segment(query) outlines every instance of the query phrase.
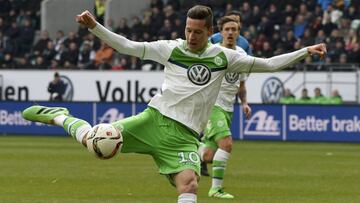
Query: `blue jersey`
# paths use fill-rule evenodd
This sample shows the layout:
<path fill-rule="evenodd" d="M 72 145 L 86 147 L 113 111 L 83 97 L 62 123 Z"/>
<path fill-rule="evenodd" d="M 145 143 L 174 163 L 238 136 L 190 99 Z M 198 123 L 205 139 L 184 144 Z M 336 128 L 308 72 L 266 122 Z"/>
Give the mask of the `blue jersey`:
<path fill-rule="evenodd" d="M 247 40 L 247 39 L 240 35 L 237 40 L 237 46 L 241 47 L 248 55 L 252 55 L 252 51 Z M 209 38 L 209 41 L 214 44 L 218 43 L 222 41 L 222 37 L 220 33 L 219 32 L 214 34 Z"/>

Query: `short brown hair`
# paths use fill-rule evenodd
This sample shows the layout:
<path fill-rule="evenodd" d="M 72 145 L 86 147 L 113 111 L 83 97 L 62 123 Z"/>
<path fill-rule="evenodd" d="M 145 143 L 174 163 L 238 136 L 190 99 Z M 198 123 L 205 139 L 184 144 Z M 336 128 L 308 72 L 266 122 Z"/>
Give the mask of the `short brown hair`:
<path fill-rule="evenodd" d="M 235 10 L 231 10 L 233 11 L 228 11 L 230 12 L 226 13 L 226 17 L 227 16 L 235 15 L 239 17 L 240 22 L 241 24 L 241 21 L 242 17 L 240 12 Z"/>
<path fill-rule="evenodd" d="M 222 31 L 223 25 L 229 22 L 234 22 L 238 24 L 238 28 L 240 31 L 240 23 L 238 19 L 236 17 L 232 16 L 225 16 L 219 19 L 217 24 L 219 31 Z"/>
<path fill-rule="evenodd" d="M 187 17 L 191 18 L 192 19 L 205 20 L 205 26 L 210 29 L 212 28 L 213 24 L 213 14 L 211 8 L 210 8 L 206 6 L 200 5 L 196 5 L 189 9 L 187 13 Z"/>

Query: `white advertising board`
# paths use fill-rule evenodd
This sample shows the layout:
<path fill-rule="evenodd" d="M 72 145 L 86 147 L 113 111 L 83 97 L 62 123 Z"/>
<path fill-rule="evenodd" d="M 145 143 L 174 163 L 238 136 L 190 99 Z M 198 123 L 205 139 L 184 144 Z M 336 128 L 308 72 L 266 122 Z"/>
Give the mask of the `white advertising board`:
<path fill-rule="evenodd" d="M 65 97 L 67 101 L 80 101 L 133 102 L 147 102 L 157 93 L 161 91 L 161 86 L 164 78 L 163 72 L 108 71 L 70 71 L 60 70 L 59 72 L 64 82 L 68 84 Z M 254 73 L 250 75 L 246 83 L 248 102 L 253 103 L 263 103 L 263 100 L 270 100 L 274 99 L 283 91 L 283 87 L 293 90 L 296 97 L 300 96 L 302 87 L 306 87 L 309 92 L 309 96 L 313 96 L 313 90 L 316 86 L 321 88 L 325 96 L 328 96 L 333 89 L 338 89 L 344 100 L 353 102 L 357 100 L 357 95 L 359 90 L 357 78 L 358 73 L 350 72 L 336 72 L 330 75 L 323 72 L 309 72 L 305 74 L 301 72 L 284 72 L 274 73 Z M 50 98 L 47 89 L 49 83 L 53 78 L 55 71 L 49 70 L 42 71 L 38 70 L 1 70 L 2 84 L 0 82 L 0 100 L 11 101 L 23 101 L 27 100 L 34 101 L 46 101 Z"/>

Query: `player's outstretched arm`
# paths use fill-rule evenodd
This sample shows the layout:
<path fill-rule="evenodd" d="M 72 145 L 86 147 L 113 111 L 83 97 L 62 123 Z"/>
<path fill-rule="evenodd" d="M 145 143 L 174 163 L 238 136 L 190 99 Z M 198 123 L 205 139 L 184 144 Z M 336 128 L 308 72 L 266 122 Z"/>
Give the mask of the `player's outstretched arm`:
<path fill-rule="evenodd" d="M 144 47 L 143 43 L 139 42 L 132 41 L 107 29 L 96 21 L 94 16 L 88 11 L 87 10 L 76 16 L 76 22 L 85 26 L 94 34 L 110 46 L 115 49 L 120 53 L 138 57 L 142 57 L 142 56 L 144 52 Z"/>
<path fill-rule="evenodd" d="M 257 58 L 255 57 L 252 67 L 250 68 L 250 72 L 271 72 L 281 70 L 294 64 L 300 61 L 306 57 L 310 55 L 318 55 L 323 59 L 327 53 L 326 46 L 324 43 L 320 43 L 322 44 L 317 44 L 312 46 L 306 47 L 297 51 L 272 57 L 267 59 Z"/>

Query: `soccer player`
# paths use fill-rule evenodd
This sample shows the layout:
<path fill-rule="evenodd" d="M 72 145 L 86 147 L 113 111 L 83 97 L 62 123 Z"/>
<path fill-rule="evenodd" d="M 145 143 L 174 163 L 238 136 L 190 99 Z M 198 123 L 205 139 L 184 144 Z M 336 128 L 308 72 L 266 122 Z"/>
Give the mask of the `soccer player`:
<path fill-rule="evenodd" d="M 323 54 L 327 51 L 324 44 L 313 45 L 294 52 L 266 59 L 253 57 L 216 45 L 208 44 L 208 38 L 212 33 L 212 12 L 209 7 L 197 5 L 188 10 L 185 30 L 186 40 L 164 40 L 152 42 L 135 42 L 110 31 L 96 21 L 94 17 L 90 12 L 86 11 L 76 17 L 77 22 L 89 28 L 90 31 L 120 53 L 156 61 L 164 65 L 165 77 L 162 88 L 162 92 L 153 97 L 145 110 L 137 115 L 112 123 L 112 125 L 121 131 L 123 138 L 122 153 L 137 153 L 151 155 L 159 168 L 159 172 L 165 175 L 176 188 L 179 194 L 177 203 L 196 203 L 198 183 L 200 171 L 200 159 L 197 152 L 199 144 L 197 137 L 205 127 L 220 88 L 222 80 L 226 72 L 237 72 L 241 73 L 256 72 L 270 72 L 282 69 L 303 59 L 310 54 Z M 24 110 L 22 114 L 25 119 L 32 121 L 61 126 L 78 141 L 83 143 L 91 127 L 86 121 L 70 116 L 67 109 L 59 107 L 52 108 L 40 106 L 33 106 Z"/>
<path fill-rule="evenodd" d="M 225 198 L 234 198 L 234 196 L 223 191 L 222 185 L 227 161 L 229 159 L 232 148 L 232 140 L 230 127 L 233 113 L 233 107 L 236 97 L 237 92 L 241 100 L 242 108 L 248 118 L 251 113 L 251 109 L 246 100 L 246 90 L 245 81 L 247 77 L 246 73 L 239 74 L 237 73 L 226 73 L 221 85 L 220 91 L 215 104 L 213 108 L 206 128 L 204 134 L 204 139 L 205 146 L 201 145 L 199 149 L 199 153 L 201 160 L 207 163 L 212 163 L 212 185 L 208 194 L 209 197 Z M 223 39 L 220 45 L 227 48 L 235 50 L 243 54 L 246 54 L 242 48 L 236 46 L 236 40 L 240 33 L 240 23 L 237 17 L 231 16 L 224 16 L 219 20 L 218 24 L 221 35 Z"/>
<path fill-rule="evenodd" d="M 236 42 L 237 46 L 241 47 L 247 54 L 252 55 L 252 51 L 246 38 L 239 34 L 239 35 L 236 40 Z M 214 34 L 208 40 L 214 44 L 219 43 L 223 40 L 223 37 L 221 33 L 222 32 L 218 32 Z M 226 14 L 228 15 L 225 16 L 232 16 L 238 18 L 239 23 L 240 21 L 240 27 L 241 25 L 241 13 L 237 11 L 232 11 Z"/>
<path fill-rule="evenodd" d="M 235 41 L 236 45 L 243 49 L 248 55 L 252 55 L 252 51 L 247 40 L 247 39 L 240 35 L 241 25 L 241 16 L 240 12 L 236 11 L 230 11 L 227 16 L 229 16 L 238 20 L 240 25 L 239 28 L 240 28 L 239 33 L 236 37 Z M 208 40 L 214 44 L 223 42 L 223 37 L 221 32 L 220 32 L 213 34 Z M 205 161 L 201 161 L 201 175 L 204 176 L 209 176 L 209 171 L 208 173 L 207 165 Z M 246 91 L 246 87 L 244 90 L 245 84 L 245 82 L 240 82 L 240 87 L 241 89 Z M 246 98 L 243 97 L 243 99 L 240 98 L 242 102 L 243 105 L 245 103 L 243 102 Z M 250 108 L 243 108 L 244 112 Z M 218 29 L 221 31 L 220 25 L 218 25 Z M 243 93 L 239 92 L 239 96 Z M 221 23 L 220 21 L 217 23 Z"/>

